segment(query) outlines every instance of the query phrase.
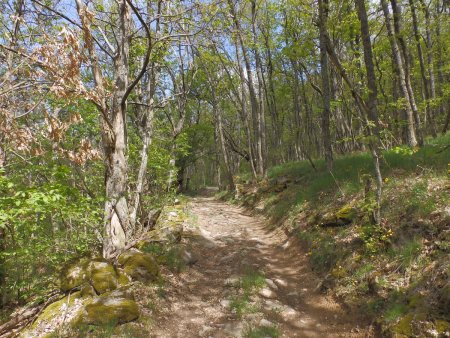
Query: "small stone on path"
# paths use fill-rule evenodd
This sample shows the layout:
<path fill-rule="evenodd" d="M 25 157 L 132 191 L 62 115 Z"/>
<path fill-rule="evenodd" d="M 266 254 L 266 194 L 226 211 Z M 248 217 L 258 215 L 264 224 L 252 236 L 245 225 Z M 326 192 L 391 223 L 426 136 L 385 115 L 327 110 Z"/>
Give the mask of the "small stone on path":
<path fill-rule="evenodd" d="M 259 322 L 260 327 L 261 326 L 270 327 L 275 325 L 270 321 L 264 318 Z"/>
<path fill-rule="evenodd" d="M 268 286 L 273 289 L 278 290 L 278 287 L 274 281 L 270 279 L 266 278 L 265 281 Z"/>
<path fill-rule="evenodd" d="M 274 279 L 274 281 L 278 286 L 283 287 L 287 287 L 288 285 L 289 284 L 285 281 L 279 278 L 275 278 L 277 279 Z"/>
<path fill-rule="evenodd" d="M 266 298 L 273 299 L 277 297 L 276 293 L 271 290 L 272 289 L 267 288 L 263 288 L 259 290 L 258 294 L 263 297 Z"/>

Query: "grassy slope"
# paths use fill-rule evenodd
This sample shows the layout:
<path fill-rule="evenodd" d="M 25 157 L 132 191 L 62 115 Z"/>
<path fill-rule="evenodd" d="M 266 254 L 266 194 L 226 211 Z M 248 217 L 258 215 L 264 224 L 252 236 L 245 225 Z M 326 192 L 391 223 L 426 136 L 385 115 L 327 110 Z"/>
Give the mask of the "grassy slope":
<path fill-rule="evenodd" d="M 283 226 L 291 233 L 296 235 L 305 245 L 311 258 L 312 267 L 325 278 L 321 288 L 331 290 L 347 304 L 362 309 L 367 316 L 374 319 L 384 333 L 395 333 L 397 337 L 410 336 L 432 336 L 449 330 L 450 286 L 448 280 L 450 273 L 450 235 L 449 231 L 450 217 L 449 180 L 450 148 L 444 149 L 450 142 L 450 133 L 435 140 L 430 140 L 426 146 L 416 151 L 405 148 L 397 148 L 384 153 L 383 176 L 385 180 L 384 184 L 381 227 L 372 225 L 370 215 L 374 202 L 374 181 L 368 190 L 364 188 L 373 175 L 370 154 L 363 153 L 337 158 L 332 175 L 325 169 L 324 161 L 317 161 L 315 172 L 307 162 L 295 162 L 272 168 L 269 172 L 269 179 L 255 186 L 250 183 L 239 185 L 240 201 L 264 213 L 272 219 L 274 226 Z M 336 227 L 323 227 L 324 218 L 332 218 L 343 206 L 345 210 L 356 210 L 349 225 Z"/>

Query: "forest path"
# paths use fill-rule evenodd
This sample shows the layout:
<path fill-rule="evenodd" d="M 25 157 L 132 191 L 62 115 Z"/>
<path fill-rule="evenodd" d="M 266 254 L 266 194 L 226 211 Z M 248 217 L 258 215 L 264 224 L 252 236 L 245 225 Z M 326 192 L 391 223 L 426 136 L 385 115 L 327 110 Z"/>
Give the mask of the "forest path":
<path fill-rule="evenodd" d="M 156 318 L 152 337 L 212 337 L 216 338 L 229 337 L 245 337 L 249 327 L 272 326 L 276 327 L 280 337 L 368 337 L 367 330 L 364 325 L 360 329 L 355 318 L 349 315 L 330 297 L 314 291 L 319 281 L 308 265 L 307 256 L 280 231 L 269 230 L 263 218 L 249 215 L 244 209 L 209 198 L 192 198 L 189 204 L 189 211 L 197 226 L 196 235 L 190 239 L 192 252 L 199 259 L 194 265 L 178 275 L 174 275 L 168 286 L 166 299 L 169 308 Z M 262 273 L 266 279 L 266 285 L 258 291 L 253 291 L 247 302 L 243 301 L 242 288 L 234 286 L 236 279 L 246 276 L 250 284 L 256 279 L 261 279 Z M 233 312 L 233 305 L 237 308 L 246 306 L 252 310 L 241 316 Z M 255 331 L 253 337 L 271 337 L 262 331 L 257 336 Z"/>

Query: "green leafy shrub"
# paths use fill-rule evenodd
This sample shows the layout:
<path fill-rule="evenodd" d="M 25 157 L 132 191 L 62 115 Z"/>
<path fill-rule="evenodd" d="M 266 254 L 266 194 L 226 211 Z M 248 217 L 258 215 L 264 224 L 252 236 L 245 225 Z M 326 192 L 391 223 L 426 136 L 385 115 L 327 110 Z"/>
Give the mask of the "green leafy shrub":
<path fill-rule="evenodd" d="M 3 243 L 0 253 L 0 258 L 2 265 L 2 279 L 3 293 L 11 300 L 25 301 L 33 296 L 40 296 L 50 287 L 55 287 L 55 278 L 58 268 L 65 262 L 75 257 L 94 251 L 99 248 L 100 243 L 95 235 L 101 223 L 102 214 L 99 201 L 81 194 L 79 190 L 65 183 L 63 179 L 59 179 L 55 182 L 47 182 L 39 184 L 25 185 L 19 181 L 0 174 L 0 227 L 4 233 Z M 66 176 L 66 168 L 55 168 L 55 175 Z"/>

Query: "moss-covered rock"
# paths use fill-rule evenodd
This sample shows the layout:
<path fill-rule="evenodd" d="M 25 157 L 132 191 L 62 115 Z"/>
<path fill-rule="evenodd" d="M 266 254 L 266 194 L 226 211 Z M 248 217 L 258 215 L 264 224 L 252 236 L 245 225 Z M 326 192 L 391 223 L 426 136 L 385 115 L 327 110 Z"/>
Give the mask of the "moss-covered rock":
<path fill-rule="evenodd" d="M 131 280 L 130 279 L 128 275 L 123 272 L 123 270 L 119 269 L 117 269 L 118 281 L 119 285 L 121 286 L 125 286 L 129 284 Z"/>
<path fill-rule="evenodd" d="M 67 265 L 63 267 L 60 277 L 60 287 L 61 291 L 66 292 L 78 287 L 82 285 L 89 277 L 89 273 L 88 269 L 89 259 L 87 258 L 83 258 L 77 261 L 68 263 Z"/>
<path fill-rule="evenodd" d="M 83 283 L 80 288 L 80 292 L 82 297 L 92 297 L 97 295 L 96 291 L 95 290 L 92 285 L 88 283 Z"/>
<path fill-rule="evenodd" d="M 138 306 L 131 296 L 127 289 L 118 289 L 112 292 L 106 293 L 94 299 L 93 301 L 86 305 L 84 311 L 79 320 L 81 323 L 95 325 L 119 324 L 129 322 L 138 318 L 139 316 L 139 310 Z"/>
<path fill-rule="evenodd" d="M 158 225 L 149 233 L 148 238 L 149 240 L 158 242 L 175 243 L 180 242 L 182 237 L 183 231 L 183 226 L 182 222 L 179 222 L 172 220 L 168 221 L 164 221 L 164 225 Z"/>
<path fill-rule="evenodd" d="M 33 325 L 33 327 L 37 326 L 41 322 L 50 320 L 55 317 L 61 314 L 62 311 L 73 304 L 75 300 L 81 298 L 81 293 L 78 291 L 59 300 L 47 306 L 42 312 L 36 320 Z"/>
<path fill-rule="evenodd" d="M 183 234 L 183 224 L 186 218 L 186 215 L 181 204 L 176 206 L 165 207 L 162 211 L 154 227 L 147 235 L 147 242 L 153 242 L 176 243 L 180 242 Z"/>
<path fill-rule="evenodd" d="M 156 279 L 159 275 L 159 267 L 155 259 L 151 254 L 147 253 L 143 253 L 139 251 L 130 251 L 125 252 L 120 255 L 118 261 L 123 267 L 123 272 L 132 278 L 143 281 L 152 281 Z"/>
<path fill-rule="evenodd" d="M 324 227 L 343 226 L 349 224 L 356 218 L 357 214 L 357 210 L 350 205 L 345 205 L 337 211 L 333 213 L 333 212 L 326 213 L 321 220 L 320 225 Z"/>
<path fill-rule="evenodd" d="M 391 330 L 394 335 L 397 334 L 397 337 L 401 337 L 404 336 L 408 337 L 412 336 L 413 332 L 412 328 L 412 324 L 414 317 L 413 313 L 409 313 L 402 318 L 401 318 L 399 322 L 392 327 Z"/>
<path fill-rule="evenodd" d="M 110 264 L 106 262 L 92 261 L 89 265 L 88 269 L 90 273 L 90 281 L 95 290 L 98 294 L 102 294 L 106 292 L 111 291 L 117 288 L 119 284 L 118 281 L 118 277 L 114 267 Z"/>
<path fill-rule="evenodd" d="M 435 320 L 435 327 L 438 334 L 442 335 L 450 333 L 450 323 L 444 320 Z"/>

